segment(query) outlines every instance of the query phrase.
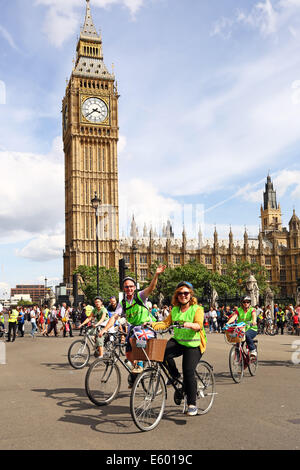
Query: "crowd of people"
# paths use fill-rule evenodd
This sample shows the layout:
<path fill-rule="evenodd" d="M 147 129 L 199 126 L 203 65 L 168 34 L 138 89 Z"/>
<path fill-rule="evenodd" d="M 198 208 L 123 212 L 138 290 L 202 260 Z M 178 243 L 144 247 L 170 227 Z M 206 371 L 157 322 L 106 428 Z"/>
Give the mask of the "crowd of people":
<path fill-rule="evenodd" d="M 88 323 L 88 319 L 92 313 L 94 306 L 84 303 L 79 308 L 73 308 L 64 303 L 56 308 L 55 304 L 50 310 L 46 305 L 41 307 L 37 305 L 30 307 L 25 307 L 19 306 L 11 308 L 8 312 L 8 322 L 6 330 L 4 312 L 0 312 L 0 333 L 7 330 L 7 341 L 14 341 L 17 337 L 24 337 L 25 331 L 25 321 L 29 322 L 31 326 L 29 334 L 34 338 L 38 332 L 43 336 L 73 336 L 73 329 L 80 329 L 80 334 L 82 334 L 82 323 Z M 258 332 L 262 334 L 268 323 L 273 324 L 275 328 L 275 332 L 283 335 L 286 330 L 291 334 L 300 335 L 300 305 L 293 306 L 292 304 L 284 306 L 275 304 L 274 309 L 269 305 L 261 307 L 255 306 L 257 318 Z M 237 310 L 237 306 L 222 305 L 221 307 L 212 307 L 204 312 L 204 326 L 208 333 L 222 333 L 224 326 L 230 318 Z M 152 316 L 158 321 L 164 321 L 172 310 L 172 306 L 164 305 L 161 307 L 148 301 L 147 307 Z M 107 305 L 101 298 L 101 308 L 103 307 L 107 313 L 107 319 L 112 315 L 118 302 L 116 298 L 112 296 Z"/>
<path fill-rule="evenodd" d="M 298 336 L 300 335 L 300 305 L 295 305 L 289 304 L 285 306 L 274 304 L 274 308 L 269 305 L 261 307 L 257 305 L 255 307 L 257 319 L 258 331 L 259 333 L 263 333 L 268 324 L 273 325 L 275 333 L 279 334 L 279 332 L 283 335 L 285 331 Z M 212 307 L 205 312 L 205 327 L 208 329 L 209 333 L 221 333 L 224 326 L 233 314 L 237 311 L 238 307 L 236 306 L 223 306 L 219 307 Z"/>
<path fill-rule="evenodd" d="M 62 333 L 64 337 L 69 333 L 69 336 L 73 336 L 72 324 L 76 325 L 75 310 L 63 303 L 58 309 L 55 305 L 50 310 L 47 305 L 40 307 L 37 304 L 30 307 L 18 306 L 14 306 L 6 312 L 8 316 L 7 321 L 7 329 L 5 326 L 5 313 L 3 310 L 0 314 L 0 329 L 1 333 L 7 332 L 7 341 L 11 342 L 15 341 L 16 337 L 24 337 L 25 333 L 25 326 L 26 322 L 30 323 L 31 328 L 29 333 L 33 339 L 38 331 L 43 336 L 58 336 Z"/>

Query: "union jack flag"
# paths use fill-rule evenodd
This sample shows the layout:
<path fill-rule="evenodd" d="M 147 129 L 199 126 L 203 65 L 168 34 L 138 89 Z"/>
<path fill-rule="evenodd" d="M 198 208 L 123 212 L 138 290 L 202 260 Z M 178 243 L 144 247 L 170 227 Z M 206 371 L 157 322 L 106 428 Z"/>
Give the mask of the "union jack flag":
<path fill-rule="evenodd" d="M 137 340 L 148 340 L 156 337 L 156 333 L 151 330 L 147 328 L 138 327 L 134 327 L 134 334 Z"/>

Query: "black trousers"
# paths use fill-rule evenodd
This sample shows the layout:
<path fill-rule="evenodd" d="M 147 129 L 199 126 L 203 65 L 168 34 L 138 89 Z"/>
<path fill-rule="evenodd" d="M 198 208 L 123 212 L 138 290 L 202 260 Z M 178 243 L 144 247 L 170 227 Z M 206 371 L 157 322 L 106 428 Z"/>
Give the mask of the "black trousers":
<path fill-rule="evenodd" d="M 52 321 L 51 323 L 50 321 L 50 325 L 49 323 L 47 334 L 49 335 L 52 330 L 54 330 L 54 333 L 56 337 L 57 335 L 57 325 L 56 321 Z"/>
<path fill-rule="evenodd" d="M 8 322 L 8 341 L 10 341 L 11 339 L 11 335 L 12 333 L 12 341 L 15 341 L 16 338 L 17 324 L 16 322 Z"/>
<path fill-rule="evenodd" d="M 188 347 L 181 345 L 173 338 L 168 341 L 166 348 L 164 359 L 164 363 L 169 371 L 173 378 L 177 378 L 179 374 L 177 367 L 175 363 L 174 358 L 182 356 L 182 366 L 184 387 L 187 397 L 188 405 L 196 405 L 196 400 L 197 384 L 195 376 L 195 369 L 198 363 L 202 356 L 202 354 L 199 347 Z"/>

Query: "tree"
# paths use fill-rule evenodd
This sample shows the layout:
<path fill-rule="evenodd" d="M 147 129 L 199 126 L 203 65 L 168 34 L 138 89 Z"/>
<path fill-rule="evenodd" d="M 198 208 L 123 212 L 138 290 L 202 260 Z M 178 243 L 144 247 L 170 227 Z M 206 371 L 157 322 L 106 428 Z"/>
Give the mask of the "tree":
<path fill-rule="evenodd" d="M 185 265 L 174 268 L 167 268 L 162 275 L 159 276 L 157 286 L 150 299 L 158 299 L 160 294 L 170 301 L 177 284 L 181 281 L 185 281 L 189 282 L 193 285 L 195 294 L 199 298 L 204 297 L 204 286 L 209 281 L 212 287 L 217 291 L 219 296 L 235 296 L 237 292 L 240 295 L 245 292 L 246 282 L 251 273 L 255 276 L 261 294 L 265 291 L 268 286 L 266 279 L 266 269 L 257 263 L 252 264 L 248 262 L 240 262 L 236 264 L 231 264 L 227 265 L 226 275 L 222 275 L 207 269 L 206 266 L 193 260 Z M 150 275 L 143 287 L 149 283 L 153 276 L 159 263 L 155 261 L 150 268 Z"/>
<path fill-rule="evenodd" d="M 99 293 L 100 297 L 104 299 L 104 301 L 108 301 L 111 296 L 115 296 L 118 300 L 119 292 L 119 275 L 117 269 L 113 268 L 106 269 L 105 267 L 99 267 Z M 85 265 L 81 265 L 73 272 L 79 274 L 79 283 L 80 287 L 84 294 L 86 299 L 89 303 L 93 303 L 93 299 L 97 296 L 97 266 L 92 266 L 90 267 Z M 129 272 L 125 275 L 132 276 L 133 274 Z"/>

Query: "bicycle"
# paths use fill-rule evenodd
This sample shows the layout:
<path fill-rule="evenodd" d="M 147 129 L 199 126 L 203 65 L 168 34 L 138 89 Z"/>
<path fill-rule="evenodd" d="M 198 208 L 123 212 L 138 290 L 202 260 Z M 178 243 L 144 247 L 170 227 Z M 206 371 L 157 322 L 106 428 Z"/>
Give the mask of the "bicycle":
<path fill-rule="evenodd" d="M 182 379 L 173 379 L 170 375 L 163 361 L 163 355 L 161 361 L 153 360 L 148 355 L 145 349 L 143 349 L 147 361 L 147 365 L 143 372 L 139 375 L 134 383 L 130 399 L 130 409 L 133 420 L 136 426 L 142 431 L 149 431 L 157 427 L 163 415 L 167 398 L 167 390 L 164 375 L 166 376 L 174 389 L 174 401 L 176 405 L 180 405 L 183 401 L 183 413 L 187 412 L 187 400 Z M 212 407 L 215 395 L 215 380 L 213 372 L 213 368 L 208 362 L 200 360 L 195 370 L 195 374 L 197 382 L 197 392 L 196 405 L 198 409 L 198 414 L 203 415 L 207 413 Z M 175 324 L 160 332 L 162 335 L 170 331 L 175 327 L 180 327 L 180 325 Z"/>
<path fill-rule="evenodd" d="M 131 371 L 130 361 L 120 358 L 123 353 L 124 343 L 122 343 L 122 336 L 126 336 L 127 334 L 119 330 L 114 334 L 106 333 L 106 336 L 114 336 L 114 341 L 107 342 L 108 347 L 103 357 L 96 360 L 89 366 L 85 378 L 85 390 L 88 397 L 95 405 L 100 406 L 108 405 L 110 403 L 116 398 L 119 392 L 121 383 L 121 376 L 120 369 L 117 363 L 118 362 L 122 365 L 129 374 L 128 379 L 130 386 L 132 378 L 130 373 Z"/>
<path fill-rule="evenodd" d="M 230 324 L 225 327 L 225 333 L 224 337 L 228 344 L 235 343 L 230 350 L 229 355 L 229 367 L 230 373 L 232 378 L 235 383 L 240 383 L 242 380 L 244 375 L 244 371 L 247 367 L 251 376 L 255 376 L 257 370 L 258 364 L 258 355 L 251 357 L 250 352 L 244 336 L 245 331 L 244 329 L 244 325 L 240 324 Z M 257 350 L 258 340 L 253 341 L 256 346 L 256 352 Z"/>
<path fill-rule="evenodd" d="M 267 318 L 269 319 L 266 319 L 266 323 L 265 332 L 266 335 L 274 336 L 276 333 L 276 328 L 272 319 L 271 318 Z"/>
<path fill-rule="evenodd" d="M 81 369 L 85 367 L 89 362 L 91 355 L 91 348 L 96 358 L 99 353 L 97 349 L 96 340 L 98 332 L 100 328 L 98 326 L 95 333 L 93 327 L 85 327 L 83 331 L 84 339 L 74 341 L 70 346 L 68 352 L 68 360 L 71 366 L 76 369 Z M 105 351 L 110 348 L 110 343 L 114 341 L 114 333 L 109 333 L 110 336 L 105 336 L 104 346 Z M 120 354 L 124 355 L 124 345 L 125 344 L 121 343 L 117 346 L 119 347 Z M 93 334 L 90 333 L 93 332 Z"/>

